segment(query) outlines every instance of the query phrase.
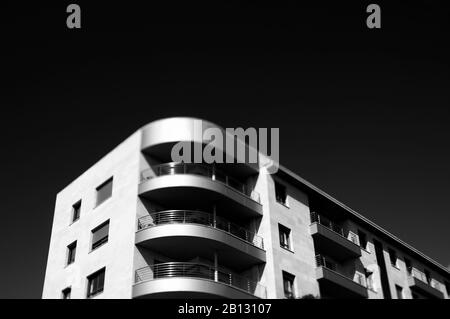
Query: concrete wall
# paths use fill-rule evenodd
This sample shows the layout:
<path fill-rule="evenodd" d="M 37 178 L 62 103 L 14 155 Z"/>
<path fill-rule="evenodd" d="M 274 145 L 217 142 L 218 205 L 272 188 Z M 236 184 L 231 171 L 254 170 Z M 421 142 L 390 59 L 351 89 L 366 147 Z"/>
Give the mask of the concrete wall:
<path fill-rule="evenodd" d="M 137 190 L 139 172 L 140 140 L 140 132 L 136 132 L 69 185 L 57 195 L 48 260 L 43 292 L 43 298 L 61 298 L 61 291 L 67 287 L 72 287 L 71 298 L 86 298 L 87 286 L 87 276 L 100 269 L 106 267 L 104 292 L 94 298 L 130 298 L 132 289 L 134 243 L 136 216 Z M 110 220 L 109 233 L 109 239 L 107 243 L 91 252 L 91 230 L 108 219 Z M 96 187 L 100 185 L 113 175 L 113 184 L 112 197 L 96 207 Z M 66 266 L 67 245 L 77 239 L 76 261 L 70 265 Z M 80 219 L 71 225 L 72 205 L 82 199 Z"/>
<path fill-rule="evenodd" d="M 295 276 L 294 284 L 296 296 L 300 297 L 309 294 L 317 296 L 320 294 L 315 272 L 315 255 L 313 241 L 309 231 L 310 221 L 310 211 L 308 205 L 308 199 L 306 195 L 291 185 L 279 180 L 277 180 L 287 188 L 287 204 L 286 206 L 277 202 L 275 196 L 275 191 L 274 176 L 262 173 L 261 172 L 260 179 L 264 179 L 264 190 L 258 190 L 263 196 L 264 214 L 260 229 L 262 228 L 261 234 L 268 246 L 266 259 L 267 263 L 265 267 L 264 277 L 268 283 L 268 298 L 284 298 L 284 294 L 282 272 L 285 271 Z M 278 224 L 288 227 L 291 231 L 290 235 L 292 251 L 286 250 L 280 246 Z"/>

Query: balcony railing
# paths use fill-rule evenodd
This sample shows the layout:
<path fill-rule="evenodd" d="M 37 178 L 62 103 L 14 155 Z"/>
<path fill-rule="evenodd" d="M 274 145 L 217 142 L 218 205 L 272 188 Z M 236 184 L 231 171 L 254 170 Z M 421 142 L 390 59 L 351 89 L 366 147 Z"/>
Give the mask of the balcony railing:
<path fill-rule="evenodd" d="M 316 266 L 318 267 L 322 267 L 320 266 L 327 268 L 331 270 L 336 271 L 336 264 L 327 259 L 326 257 L 319 254 L 320 255 L 316 255 Z"/>
<path fill-rule="evenodd" d="M 239 289 L 256 296 L 260 298 L 266 298 L 266 288 L 258 283 L 250 280 L 242 276 L 216 269 L 210 265 L 197 263 L 177 262 L 166 262 L 152 265 L 138 269 L 135 273 L 135 284 L 136 284 L 157 279 L 182 277 L 187 278 L 197 278 L 209 280 L 222 283 Z"/>
<path fill-rule="evenodd" d="M 316 222 L 333 231 L 344 237 L 345 237 L 344 233 L 343 228 L 338 225 L 327 218 L 323 216 L 322 216 L 315 212 L 311 212 L 310 214 L 311 218 L 311 223 L 312 223 Z"/>
<path fill-rule="evenodd" d="M 367 288 L 366 280 L 365 279 L 362 275 L 362 274 L 357 273 L 356 280 L 353 279 L 337 271 L 337 266 L 335 262 L 331 261 L 326 257 L 322 255 L 318 254 L 317 256 L 316 254 L 316 266 L 319 267 L 323 267 L 328 269 L 339 275 L 364 287 Z"/>
<path fill-rule="evenodd" d="M 230 222 L 223 218 L 215 216 L 212 214 L 204 212 L 191 210 L 168 210 L 148 214 L 150 215 L 139 218 L 138 223 L 138 230 L 140 230 L 155 226 L 174 223 L 177 224 L 196 224 L 205 225 L 210 227 L 219 229 L 237 237 L 259 248 L 264 249 L 264 245 L 263 238 L 248 230 L 240 226 Z"/>
<path fill-rule="evenodd" d="M 434 278 L 428 279 L 425 273 L 421 271 L 416 268 L 412 267 L 411 266 L 408 270 L 409 275 L 413 277 L 418 279 L 424 283 L 438 290 L 441 290 L 441 287 L 439 282 L 437 282 Z"/>
<path fill-rule="evenodd" d="M 199 175 L 222 183 L 235 190 L 249 197 L 260 204 L 260 197 L 258 193 L 243 183 L 219 170 L 213 165 L 207 165 L 192 163 L 167 163 L 163 164 L 157 165 L 152 168 L 142 171 L 141 176 L 141 182 L 157 176 L 185 174 Z"/>

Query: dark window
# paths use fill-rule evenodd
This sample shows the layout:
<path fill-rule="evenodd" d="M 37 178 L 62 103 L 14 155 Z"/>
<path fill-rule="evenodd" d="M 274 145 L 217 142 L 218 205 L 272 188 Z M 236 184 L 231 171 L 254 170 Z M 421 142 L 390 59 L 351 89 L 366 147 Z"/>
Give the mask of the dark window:
<path fill-rule="evenodd" d="M 102 269 L 92 274 L 87 278 L 88 280 L 88 285 L 87 296 L 88 298 L 96 295 L 100 293 L 104 290 L 105 270 L 105 268 Z"/>
<path fill-rule="evenodd" d="M 403 299 L 403 288 L 401 286 L 395 285 L 397 297 L 397 299 Z"/>
<path fill-rule="evenodd" d="M 388 249 L 388 251 L 390 259 L 391 265 L 397 267 L 397 257 L 396 252 L 392 249 Z"/>
<path fill-rule="evenodd" d="M 76 249 L 77 245 L 77 241 L 75 241 L 66 247 L 68 252 L 67 257 L 67 265 L 69 265 L 75 262 Z"/>
<path fill-rule="evenodd" d="M 285 248 L 286 249 L 291 250 L 290 239 L 290 229 L 280 224 L 279 225 L 279 229 L 280 243 L 281 247 Z"/>
<path fill-rule="evenodd" d="M 365 233 L 359 230 L 358 229 L 358 234 L 360 246 L 361 247 L 366 250 L 368 249 L 367 244 L 368 244 L 367 239 L 367 237 Z"/>
<path fill-rule="evenodd" d="M 373 290 L 375 289 L 374 284 L 374 275 L 373 271 L 369 270 L 370 269 L 365 269 L 365 273 L 367 286 L 369 289 Z"/>
<path fill-rule="evenodd" d="M 96 203 L 97 207 L 99 205 L 112 196 L 113 179 L 112 177 L 109 179 L 101 185 L 96 188 L 97 194 L 97 199 Z"/>
<path fill-rule="evenodd" d="M 410 260 L 406 258 L 403 260 L 405 261 L 405 265 L 408 275 L 411 275 L 412 271 L 412 264 Z"/>
<path fill-rule="evenodd" d="M 445 284 L 446 292 L 447 290 L 447 294 L 450 298 L 450 283 L 448 282 L 443 283 Z"/>
<path fill-rule="evenodd" d="M 275 182 L 275 191 L 276 201 L 284 205 L 286 205 L 287 194 L 286 191 L 286 187 L 282 185 L 277 182 Z"/>
<path fill-rule="evenodd" d="M 427 283 L 430 284 L 431 282 L 431 278 L 432 280 L 430 272 L 427 270 L 424 271 Z"/>
<path fill-rule="evenodd" d="M 72 288 L 69 287 L 65 288 L 62 292 L 62 299 L 71 299 L 71 289 Z"/>
<path fill-rule="evenodd" d="M 412 293 L 412 299 L 420 299 L 419 295 L 415 294 L 417 293 Z"/>
<path fill-rule="evenodd" d="M 77 221 L 80 217 L 81 205 L 81 200 L 80 200 L 72 206 L 72 222 L 73 222 Z"/>
<path fill-rule="evenodd" d="M 286 272 L 283 271 L 283 281 L 284 293 L 285 297 L 289 299 L 293 299 L 295 298 L 294 283 L 295 276 Z"/>
<path fill-rule="evenodd" d="M 109 224 L 109 220 L 92 230 L 92 245 L 91 250 L 93 250 L 104 244 L 108 242 Z"/>

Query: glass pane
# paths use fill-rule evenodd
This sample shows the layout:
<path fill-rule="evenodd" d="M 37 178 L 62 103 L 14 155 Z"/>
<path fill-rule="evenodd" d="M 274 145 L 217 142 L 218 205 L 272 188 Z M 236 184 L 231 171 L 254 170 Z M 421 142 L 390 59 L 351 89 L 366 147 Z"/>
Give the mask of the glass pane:
<path fill-rule="evenodd" d="M 103 202 L 110 197 L 111 197 L 112 193 L 113 180 L 111 179 L 97 189 L 97 205 L 98 205 Z"/>
<path fill-rule="evenodd" d="M 93 245 L 97 242 L 108 236 L 109 228 L 109 221 L 108 223 L 93 231 L 93 240 L 92 238 Z"/>

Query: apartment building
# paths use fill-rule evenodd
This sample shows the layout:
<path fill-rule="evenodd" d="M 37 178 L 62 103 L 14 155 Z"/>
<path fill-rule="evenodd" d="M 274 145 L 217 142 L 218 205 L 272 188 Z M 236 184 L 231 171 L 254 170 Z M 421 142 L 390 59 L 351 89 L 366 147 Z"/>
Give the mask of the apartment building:
<path fill-rule="evenodd" d="M 172 163 L 171 148 L 179 141 L 202 143 L 194 133 L 194 118 L 169 118 L 156 121 L 142 127 L 60 192 L 57 196 L 43 294 L 43 298 L 276 298 L 354 298 L 389 299 L 450 298 L 450 272 L 446 268 L 325 193 L 282 166 L 275 174 L 269 174 L 257 165 L 232 163 L 226 164 Z M 203 120 L 203 129 L 217 125 Z"/>

